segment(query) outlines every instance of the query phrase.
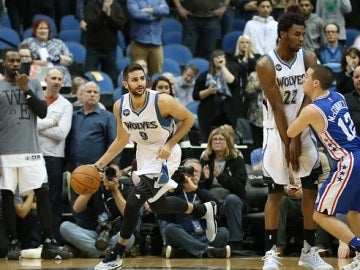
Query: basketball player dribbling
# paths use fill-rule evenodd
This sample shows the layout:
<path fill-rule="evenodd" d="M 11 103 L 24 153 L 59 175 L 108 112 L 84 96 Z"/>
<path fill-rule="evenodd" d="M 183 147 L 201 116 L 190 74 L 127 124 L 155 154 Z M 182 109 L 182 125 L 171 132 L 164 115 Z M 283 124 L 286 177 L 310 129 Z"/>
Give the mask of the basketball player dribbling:
<path fill-rule="evenodd" d="M 106 152 L 94 165 L 99 170 L 103 169 L 127 144 L 131 140 L 137 143 L 136 158 L 138 170 L 132 173 L 137 175 L 138 184 L 127 198 L 122 226 L 117 244 L 113 247 L 105 258 L 97 265 L 94 269 L 119 269 L 122 265 L 122 259 L 127 242 L 134 230 L 137 222 L 141 206 L 147 201 L 155 213 L 187 213 L 206 220 L 206 235 L 211 242 L 216 236 L 216 222 L 214 218 L 217 209 L 215 202 L 208 202 L 204 204 L 192 204 L 174 196 L 163 196 L 168 190 L 178 185 L 170 177 L 180 164 L 181 152 L 178 142 L 189 130 L 193 124 L 194 120 L 191 112 L 169 95 L 162 95 L 156 91 L 146 90 L 146 78 L 143 68 L 134 62 L 123 70 L 123 86 L 129 91 L 114 104 L 113 112 L 117 120 L 117 136 Z M 181 123 L 175 131 L 174 119 L 178 119 Z"/>
<path fill-rule="evenodd" d="M 314 269 L 319 266 L 324 270 L 330 270 L 334 268 L 321 259 L 315 246 L 315 238 L 316 224 L 312 218 L 317 192 L 317 184 L 318 176 L 321 171 L 320 162 L 316 145 L 316 140 L 309 127 L 294 138 L 289 138 L 286 133 L 289 123 L 293 121 L 303 106 L 309 103 L 310 99 L 304 95 L 303 84 L 303 79 L 306 69 L 316 63 L 317 59 L 314 53 L 302 49 L 305 30 L 305 21 L 301 14 L 286 13 L 278 19 L 278 43 L 277 48 L 269 52 L 259 60 L 256 68 L 266 103 L 263 107 L 263 126 L 264 130 L 263 153 L 263 170 L 264 178 L 268 183 L 268 196 L 265 206 L 265 239 L 266 253 L 263 259 L 264 263 L 263 270 L 279 270 L 276 244 L 281 202 L 284 191 L 284 186 L 289 184 L 289 174 L 291 170 L 295 178 L 300 178 L 303 190 L 302 209 L 304 220 L 304 246 L 301 253 L 299 265 Z M 280 150 L 283 155 L 278 155 Z"/>

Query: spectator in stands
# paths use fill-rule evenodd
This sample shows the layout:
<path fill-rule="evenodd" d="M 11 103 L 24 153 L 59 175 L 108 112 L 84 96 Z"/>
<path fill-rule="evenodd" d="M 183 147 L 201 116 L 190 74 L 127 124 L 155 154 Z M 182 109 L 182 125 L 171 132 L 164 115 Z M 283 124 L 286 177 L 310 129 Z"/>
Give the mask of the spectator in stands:
<path fill-rule="evenodd" d="M 32 21 L 33 17 L 32 10 L 33 12 L 32 6 L 32 2 L 30 1 L 12 0 L 4 0 L 6 1 L 1 1 L 1 3 L 5 2 L 5 4 L 11 25 L 11 27 L 19 33 L 19 35 L 25 30 L 32 26 Z"/>
<path fill-rule="evenodd" d="M 324 26 L 324 31 L 326 39 L 326 43 L 320 50 L 319 59 L 322 64 L 327 66 L 331 69 L 334 74 L 335 79 L 334 84 L 335 84 L 341 70 L 341 60 L 343 55 L 344 49 L 343 45 L 339 44 L 339 35 L 340 27 L 335 23 L 329 23 Z"/>
<path fill-rule="evenodd" d="M 17 191 L 14 197 L 14 204 L 15 210 L 17 217 L 17 223 L 18 235 L 19 239 L 22 244 L 22 249 L 27 249 L 33 247 L 32 242 L 34 235 L 35 230 L 38 225 L 38 218 L 36 212 L 36 206 L 34 193 L 30 193 L 29 195 L 24 197 L 20 196 Z M 0 206 L 0 237 L 2 240 L 0 243 L 0 258 L 5 258 L 8 252 L 9 242 L 8 236 L 5 225 L 3 220 L 4 218 L 1 205 Z M 1 200 L 1 193 L 0 195 L 0 202 Z"/>
<path fill-rule="evenodd" d="M 86 36 L 86 49 L 85 70 L 90 71 L 99 70 L 99 65 L 102 71 L 108 74 L 112 80 L 114 85 L 116 85 L 117 75 L 118 73 L 116 63 L 116 48 L 118 44 L 117 32 L 124 29 L 125 19 L 122 7 L 117 1 L 111 0 L 102 0 L 98 1 L 93 1 L 87 4 L 85 8 Z"/>
<path fill-rule="evenodd" d="M 44 156 L 47 171 L 49 186 L 49 197 L 52 209 L 52 222 L 54 235 L 57 241 L 61 240 L 59 229 L 62 219 L 62 211 L 63 213 L 62 200 L 63 172 L 65 171 L 65 141 L 71 127 L 73 108 L 70 102 L 60 94 L 60 90 L 63 84 L 63 73 L 58 69 L 54 68 L 49 71 L 45 79 L 47 85 L 44 94 L 48 109 L 46 117 L 42 119 L 38 118 L 37 120 L 37 124 L 39 135 L 40 148 Z"/>
<path fill-rule="evenodd" d="M 217 10 L 217 14 L 219 18 L 221 26 L 221 34 L 223 38 L 227 33 L 233 31 L 233 24 L 235 16 L 235 10 L 233 9 L 232 0 L 221 0 L 220 2 L 220 6 L 221 8 Z"/>
<path fill-rule="evenodd" d="M 29 44 L 24 44 L 19 47 L 19 52 L 21 60 L 22 68 L 24 73 L 29 75 L 30 77 L 34 77 L 36 72 L 36 67 L 39 65 L 35 65 L 33 62 L 33 60 L 30 48 L 28 45 Z"/>
<path fill-rule="evenodd" d="M 215 50 L 212 54 L 209 60 L 209 70 L 201 73 L 196 79 L 193 94 L 193 99 L 200 101 L 198 109 L 198 117 L 200 128 L 202 142 L 206 143 L 211 130 L 215 127 L 217 127 L 223 124 L 230 124 L 235 128 L 235 119 L 232 95 L 237 88 L 239 83 L 235 73 L 227 63 L 225 53 L 221 50 Z"/>
<path fill-rule="evenodd" d="M 203 173 L 204 177 L 198 186 L 210 189 L 220 203 L 218 212 L 226 221 L 229 232 L 229 243 L 233 252 L 236 253 L 242 250 L 241 242 L 243 241 L 244 233 L 242 225 L 242 215 L 246 210 L 245 187 L 247 180 L 247 173 L 244 159 L 239 155 L 239 151 L 237 150 L 229 133 L 226 129 L 220 127 L 215 129 L 210 133 L 206 149 L 201 155 L 201 162 L 203 166 Z"/>
<path fill-rule="evenodd" d="M 48 22 L 44 19 L 40 19 L 33 22 L 32 36 L 26 39 L 21 43 L 20 47 L 26 44 L 30 47 L 33 60 L 33 64 L 35 64 L 40 66 L 55 67 L 59 68 L 64 75 L 63 86 L 71 86 L 71 76 L 67 67 L 73 62 L 73 57 L 71 53 L 66 45 L 62 40 L 54 38 L 50 39 L 50 26 Z"/>
<path fill-rule="evenodd" d="M 78 76 L 73 78 L 71 87 L 70 92 L 72 95 L 76 95 L 77 93 L 77 89 L 78 91 L 79 86 L 85 84 L 85 81 L 83 77 Z"/>
<path fill-rule="evenodd" d="M 341 60 L 341 66 L 342 70 L 339 74 L 337 80 L 336 87 L 337 91 L 343 94 L 351 92 L 354 88 L 353 78 L 353 72 L 356 67 L 360 64 L 360 50 L 357 50 L 359 49 L 352 47 L 348 47 L 350 48 L 346 48 Z"/>
<path fill-rule="evenodd" d="M 246 24 L 244 30 L 244 35 L 249 36 L 253 44 L 255 53 L 262 55 L 275 48 L 278 36 L 277 31 L 277 21 L 270 15 L 272 11 L 272 2 L 269 0 L 258 0 L 257 3 L 258 11 L 258 15 L 256 15 L 250 20 Z"/>
<path fill-rule="evenodd" d="M 169 79 L 163 76 L 160 76 L 153 82 L 152 87 L 151 89 L 155 90 L 161 93 L 167 94 L 173 96 L 174 96 L 172 87 L 170 82 Z"/>
<path fill-rule="evenodd" d="M 80 195 L 76 198 L 72 207 L 75 214 L 86 213 L 88 219 L 76 219 L 75 223 L 68 221 L 62 222 L 60 229 L 61 234 L 64 239 L 78 250 L 81 257 L 91 257 L 98 258 L 106 253 L 106 248 L 115 244 L 119 235 L 119 230 L 126 202 L 122 193 L 120 180 L 121 172 L 117 163 L 110 163 L 109 167 L 113 169 L 116 174 L 114 178 L 110 179 L 104 177 L 99 189 L 93 195 Z M 134 243 L 134 235 L 127 244 L 127 252 L 131 249 Z"/>
<path fill-rule="evenodd" d="M 190 255 L 197 258 L 206 257 L 229 258 L 231 254 L 231 248 L 227 244 L 229 237 L 228 229 L 224 227 L 218 227 L 216 238 L 211 243 L 206 237 L 205 232 L 205 228 L 201 225 L 200 220 L 188 214 L 178 214 L 169 215 L 167 219 L 167 223 L 164 230 L 166 238 L 167 245 L 165 254 L 166 258 L 173 258 L 180 257 L 180 255 L 186 256 Z M 194 158 L 188 159 L 183 164 L 185 168 L 193 168 L 194 172 L 192 174 L 184 172 L 177 175 L 178 178 L 182 180 L 182 185 L 173 195 L 189 202 L 203 203 L 214 200 L 214 195 L 209 191 L 198 186 L 202 173 L 202 166 L 199 160 Z"/>
<path fill-rule="evenodd" d="M 80 84 L 76 91 L 76 100 L 72 103 L 74 110 L 74 111 L 79 109 L 83 106 L 84 102 L 84 98 L 85 84 L 85 80 L 83 84 L 82 82 L 81 86 Z M 99 108 L 105 110 L 106 110 L 106 108 L 99 100 L 98 104 Z"/>
<path fill-rule="evenodd" d="M 273 7 L 272 15 L 275 20 L 276 20 L 285 12 L 289 5 L 293 4 L 294 1 L 292 0 L 271 0 Z"/>
<path fill-rule="evenodd" d="M 132 61 L 138 58 L 142 58 L 147 62 L 149 75 L 152 76 L 153 74 L 162 72 L 163 58 L 164 56 L 162 42 L 162 21 L 164 17 L 168 16 L 169 12 L 169 6 L 165 0 L 153 1 L 155 0 L 145 1 L 127 0 L 127 7 L 130 19 L 130 32 L 132 36 L 132 40 L 130 52 L 130 56 Z"/>
<path fill-rule="evenodd" d="M 251 20 L 254 15 L 256 15 L 257 11 L 257 0 L 235 0 L 236 4 L 239 8 L 241 13 L 240 17 L 247 21 Z"/>
<path fill-rule="evenodd" d="M 87 24 L 85 20 L 85 8 L 88 3 L 92 1 L 93 0 L 77 0 L 76 3 L 76 10 L 75 14 L 77 19 L 79 20 L 79 24 L 80 28 L 83 32 L 86 32 L 87 30 Z"/>
<path fill-rule="evenodd" d="M 173 0 L 174 3 L 180 16 L 183 20 L 183 38 L 182 43 L 188 47 L 192 53 L 194 57 L 201 57 L 207 59 L 209 59 L 214 50 L 215 52 L 219 25 L 219 14 L 224 12 L 224 8 L 220 7 L 220 0 L 215 0 L 211 1 L 205 0 Z"/>
<path fill-rule="evenodd" d="M 345 21 L 345 15 L 351 12 L 352 8 L 350 0 L 334 0 L 329 2 L 326 0 L 316 0 L 316 13 L 319 17 L 323 19 L 325 25 L 336 22 L 338 26 L 338 39 L 343 46 L 346 40 Z"/>
<path fill-rule="evenodd" d="M 193 91 L 195 83 L 195 80 L 199 72 L 199 69 L 194 65 L 190 64 L 183 69 L 182 75 L 175 78 L 175 84 L 173 89 L 175 98 L 183 105 L 185 106 L 189 103 L 193 101 Z"/>
<path fill-rule="evenodd" d="M 264 97 L 263 96 L 263 92 L 260 86 L 260 82 L 256 71 L 252 71 L 249 76 L 247 84 L 245 90 L 248 100 L 248 105 L 246 117 L 249 121 L 250 126 L 253 139 L 253 143 L 254 147 L 262 147 L 263 143 L 263 101 Z"/>
<path fill-rule="evenodd" d="M 83 106 L 78 110 L 73 113 L 72 124 L 70 132 L 67 139 L 67 147 L 68 151 L 67 156 L 70 162 L 70 169 L 71 171 L 79 165 L 94 163 L 106 150 L 112 142 L 116 136 L 116 122 L 113 114 L 106 110 L 101 109 L 99 105 L 100 94 L 100 90 L 95 82 L 88 82 L 83 85 Z"/>
<path fill-rule="evenodd" d="M 351 117 L 353 120 L 356 130 L 357 134 L 360 134 L 360 66 L 356 66 L 354 70 L 352 80 L 353 78 L 354 89 L 353 91 L 344 95 L 346 101 L 348 106 Z"/>
<path fill-rule="evenodd" d="M 232 66 L 235 71 L 236 69 L 236 75 L 239 79 L 238 90 L 234 94 L 233 99 L 235 111 L 236 118 L 247 118 L 248 104 L 249 102 L 248 97 L 245 92 L 245 89 L 248 81 L 248 77 L 255 69 L 256 62 L 260 55 L 254 53 L 253 45 L 251 40 L 249 36 L 245 35 L 242 35 L 238 38 L 234 55 L 229 59 L 229 65 Z"/>
<path fill-rule="evenodd" d="M 321 46 L 325 41 L 325 37 L 323 31 L 324 23 L 322 19 L 314 12 L 315 0 L 299 0 L 299 9 L 300 13 L 304 15 L 305 19 L 305 34 L 304 38 L 303 47 L 308 50 L 315 52 L 319 52 Z"/>

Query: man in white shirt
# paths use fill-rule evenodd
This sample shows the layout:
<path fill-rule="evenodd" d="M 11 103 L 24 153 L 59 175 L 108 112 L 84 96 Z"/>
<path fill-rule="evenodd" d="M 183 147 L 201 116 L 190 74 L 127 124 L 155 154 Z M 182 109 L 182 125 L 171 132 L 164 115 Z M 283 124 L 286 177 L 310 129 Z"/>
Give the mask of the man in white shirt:
<path fill-rule="evenodd" d="M 61 200 L 64 167 L 65 147 L 65 140 L 70 130 L 71 126 L 73 108 L 70 102 L 60 94 L 60 90 L 63 85 L 63 73 L 58 69 L 54 68 L 49 71 L 45 79 L 47 86 L 44 92 L 45 99 L 48 107 L 47 116 L 42 119 L 38 118 L 37 122 L 38 126 L 40 147 L 45 159 L 49 185 L 49 196 L 52 209 L 53 230 L 55 238 L 59 241 L 60 239 L 60 235 L 59 228 L 62 221 L 62 213 Z"/>

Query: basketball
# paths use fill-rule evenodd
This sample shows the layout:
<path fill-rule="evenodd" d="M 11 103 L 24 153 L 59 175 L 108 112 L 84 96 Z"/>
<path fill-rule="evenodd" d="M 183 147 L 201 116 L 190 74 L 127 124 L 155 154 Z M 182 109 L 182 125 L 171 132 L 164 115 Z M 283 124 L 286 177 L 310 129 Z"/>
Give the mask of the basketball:
<path fill-rule="evenodd" d="M 100 185 L 101 179 L 100 175 L 98 171 L 95 167 L 88 165 L 81 165 L 74 170 L 71 176 L 71 186 L 72 188 L 77 194 L 82 195 L 90 195 L 96 192 L 98 189 Z"/>

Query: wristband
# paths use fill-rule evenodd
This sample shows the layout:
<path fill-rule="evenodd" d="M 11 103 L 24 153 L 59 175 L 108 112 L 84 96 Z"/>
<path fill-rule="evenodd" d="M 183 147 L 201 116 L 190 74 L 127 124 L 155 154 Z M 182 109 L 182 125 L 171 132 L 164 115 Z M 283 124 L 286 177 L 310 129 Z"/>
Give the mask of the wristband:
<path fill-rule="evenodd" d="M 97 166 L 99 165 L 94 164 L 94 166 L 99 172 L 103 172 L 104 170 L 105 169 L 101 169 L 100 167 Z"/>

